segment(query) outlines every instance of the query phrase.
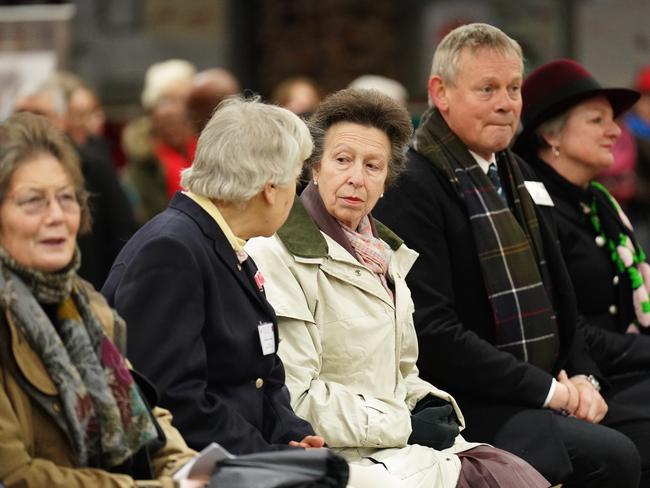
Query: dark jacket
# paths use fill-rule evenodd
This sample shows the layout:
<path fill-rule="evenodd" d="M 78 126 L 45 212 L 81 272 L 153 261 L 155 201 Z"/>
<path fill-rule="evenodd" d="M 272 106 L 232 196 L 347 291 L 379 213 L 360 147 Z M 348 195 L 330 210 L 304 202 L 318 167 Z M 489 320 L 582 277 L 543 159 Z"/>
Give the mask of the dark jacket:
<path fill-rule="evenodd" d="M 89 146 L 78 148 L 82 172 L 85 180 L 86 190 L 90 193 L 89 202 L 92 218 L 92 226 L 90 232 L 77 238 L 82 257 L 82 261 L 79 275 L 90 282 L 97 290 L 101 287 L 105 280 L 112 264 L 121 249 L 137 228 L 131 206 L 118 180 L 117 174 L 110 160 L 103 157 Z"/>
<path fill-rule="evenodd" d="M 217 223 L 194 200 L 177 192 L 166 210 L 144 225 L 126 245 L 116 260 L 102 292 L 128 323 L 128 358 L 154 382 L 161 394 L 160 403 L 175 414 L 174 422 L 190 445 L 199 449 L 214 441 L 237 454 L 288 448 L 287 443 L 313 433 L 310 425 L 296 416 L 290 407 L 283 366 L 277 354 L 262 355 L 258 324 L 273 323 L 277 347 L 277 325 L 275 313 L 253 280 L 256 267 L 250 258 L 240 265 L 235 253 Z"/>
<path fill-rule="evenodd" d="M 547 189 L 555 204 L 553 211 L 557 227 L 560 247 L 575 290 L 578 309 L 588 325 L 585 330 L 587 340 L 592 346 L 592 356 L 596 358 L 603 373 L 612 374 L 627 372 L 638 369 L 650 370 L 650 336 L 630 334 L 624 334 L 635 317 L 632 298 L 632 289 L 628 274 L 619 272 L 610 258 L 610 250 L 596 244 L 596 233 L 582 208 L 582 204 L 590 205 L 593 197 L 589 192 L 569 182 L 544 162 L 537 159 L 533 161 L 536 173 Z M 599 210 L 610 213 L 616 219 L 616 211 L 612 205 Z"/>
<path fill-rule="evenodd" d="M 407 279 L 415 304 L 415 324 L 419 334 L 420 353 L 418 364 L 423 378 L 452 393 L 457 399 L 467 419 L 468 429 L 466 437 L 490 442 L 492 435 L 479 430 L 481 426 L 497 432 L 501 420 L 505 420 L 515 411 L 527 408 L 541 407 L 548 393 L 552 380 L 552 375 L 493 346 L 495 325 L 482 274 L 474 237 L 466 208 L 449 181 L 428 159 L 412 150 L 408 154 L 407 167 L 372 213 L 393 230 L 420 255 Z M 589 355 L 583 334 L 578 331 L 578 318 L 573 290 L 554 237 L 555 233 L 549 207 L 537 206 L 545 253 L 553 283 L 560 338 L 560 354 L 552 374 L 564 367 L 569 374 L 600 374 L 598 367 Z M 484 408 L 485 404 L 508 406 L 500 420 L 497 416 L 486 421 Z M 526 179 L 531 171 L 519 160 Z"/>

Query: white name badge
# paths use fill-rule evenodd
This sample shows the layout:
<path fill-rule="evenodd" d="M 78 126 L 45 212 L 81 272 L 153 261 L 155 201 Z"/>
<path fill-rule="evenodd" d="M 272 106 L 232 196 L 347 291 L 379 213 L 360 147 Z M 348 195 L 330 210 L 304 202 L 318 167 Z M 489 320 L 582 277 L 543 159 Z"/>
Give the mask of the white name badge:
<path fill-rule="evenodd" d="M 535 204 L 543 206 L 548 206 L 553 207 L 554 205 L 553 201 L 550 195 L 542 182 L 536 181 L 524 181 L 524 183 Z"/>
<path fill-rule="evenodd" d="M 275 353 L 275 343 L 274 328 L 273 323 L 260 323 L 258 326 L 258 332 L 263 355 L 269 355 Z"/>

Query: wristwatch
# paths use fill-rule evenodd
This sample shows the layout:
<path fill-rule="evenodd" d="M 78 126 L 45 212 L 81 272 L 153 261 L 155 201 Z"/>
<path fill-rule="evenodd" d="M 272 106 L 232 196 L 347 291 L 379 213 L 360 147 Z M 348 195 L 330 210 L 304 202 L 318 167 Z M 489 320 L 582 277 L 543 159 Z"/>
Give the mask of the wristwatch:
<path fill-rule="evenodd" d="M 590 374 L 591 375 L 575 375 L 582 378 L 589 382 L 594 388 L 596 391 L 600 392 L 601 388 L 601 386 L 599 382 L 594 376 Z"/>

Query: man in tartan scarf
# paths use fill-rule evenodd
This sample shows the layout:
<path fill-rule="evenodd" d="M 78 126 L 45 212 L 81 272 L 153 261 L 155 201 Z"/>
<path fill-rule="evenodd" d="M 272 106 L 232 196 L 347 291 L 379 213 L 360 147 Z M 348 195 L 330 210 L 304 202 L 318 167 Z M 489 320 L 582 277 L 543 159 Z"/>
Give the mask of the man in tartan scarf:
<path fill-rule="evenodd" d="M 650 422 L 631 413 L 623 402 L 607 398 L 607 385 L 600 386 L 603 351 L 592 351 L 584 339 L 572 286 L 557 244 L 551 214 L 552 200 L 527 165 L 508 150 L 518 124 L 522 106 L 520 91 L 523 75 L 523 60 L 520 46 L 500 30 L 486 24 L 469 24 L 451 31 L 436 48 L 428 90 L 431 108 L 424 114 L 406 169 L 376 208 L 374 214 L 421 254 L 407 280 L 415 302 L 415 319 L 420 345 L 419 365 L 422 377 L 443 387 L 457 398 L 467 417 L 466 439 L 481 439 L 523 457 L 549 480 L 566 486 L 639 486 L 645 443 L 635 438 L 639 425 Z"/>

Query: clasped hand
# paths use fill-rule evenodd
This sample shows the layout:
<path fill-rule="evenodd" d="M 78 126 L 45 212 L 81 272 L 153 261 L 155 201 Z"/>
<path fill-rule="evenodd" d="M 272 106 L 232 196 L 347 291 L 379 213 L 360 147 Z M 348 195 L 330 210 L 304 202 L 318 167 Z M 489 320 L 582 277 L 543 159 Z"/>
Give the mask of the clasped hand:
<path fill-rule="evenodd" d="M 569 378 L 563 369 L 558 375 L 557 380 L 556 389 L 548 407 L 553 409 L 560 410 L 579 419 L 587 421 L 591 423 L 599 423 L 605 416 L 608 410 L 607 404 L 601 395 L 591 383 L 582 375 L 577 375 Z"/>

